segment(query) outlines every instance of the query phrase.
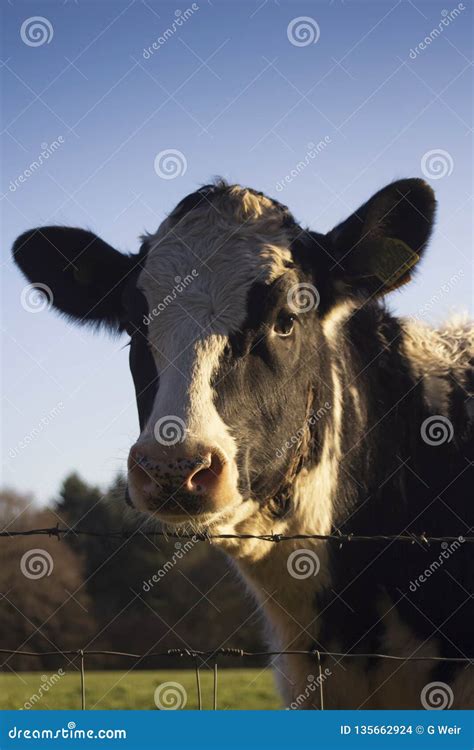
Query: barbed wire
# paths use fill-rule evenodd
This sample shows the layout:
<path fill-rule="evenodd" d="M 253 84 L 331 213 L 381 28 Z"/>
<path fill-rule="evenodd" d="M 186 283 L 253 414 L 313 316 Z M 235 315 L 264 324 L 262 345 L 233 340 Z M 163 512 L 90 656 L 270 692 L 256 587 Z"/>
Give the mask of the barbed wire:
<path fill-rule="evenodd" d="M 304 656 L 314 659 L 318 669 L 318 681 L 320 704 L 320 709 L 324 710 L 324 695 L 323 688 L 324 678 L 322 668 L 322 657 L 330 657 L 337 660 L 348 659 L 382 659 L 400 662 L 411 662 L 418 661 L 427 662 L 462 663 L 468 666 L 474 666 L 474 657 L 416 656 L 412 655 L 404 656 L 379 653 L 340 652 L 324 651 L 316 649 L 310 650 L 252 651 L 231 647 L 220 647 L 215 649 L 201 650 L 174 648 L 156 652 L 149 651 L 142 654 L 121 651 L 77 649 L 48 651 L 39 652 L 0 648 L 0 654 L 15 656 L 38 657 L 57 656 L 78 658 L 79 662 L 81 697 L 81 709 L 86 710 L 86 672 L 85 659 L 92 656 L 119 657 L 128 658 L 138 661 L 155 658 L 172 657 L 190 658 L 194 661 L 198 702 L 198 711 L 203 709 L 201 682 L 201 669 L 212 663 L 213 677 L 213 710 L 217 710 L 218 686 L 218 657 L 256 658 L 282 656 Z"/>
<path fill-rule="evenodd" d="M 59 539 L 67 534 L 121 540 L 134 537 L 139 530 L 143 536 L 151 538 L 157 537 L 181 539 L 187 539 L 195 541 L 210 542 L 214 540 L 237 539 L 254 539 L 274 543 L 299 540 L 317 540 L 341 543 L 364 542 L 398 542 L 411 544 L 418 543 L 428 546 L 431 544 L 460 542 L 465 543 L 474 543 L 474 536 L 454 536 L 450 535 L 438 536 L 429 536 L 425 534 L 403 533 L 398 535 L 380 534 L 368 535 L 347 533 L 317 534 L 295 534 L 289 535 L 273 533 L 265 534 L 252 534 L 248 533 L 236 534 L 212 534 L 204 532 L 194 533 L 188 533 L 157 531 L 144 531 L 137 529 L 128 531 L 122 530 L 105 532 L 86 529 L 77 529 L 73 527 L 62 527 L 58 525 L 51 527 L 10 531 L 4 530 L 0 531 L 0 537 L 41 536 L 55 537 Z"/>
<path fill-rule="evenodd" d="M 107 650 L 69 649 L 71 650 L 29 651 L 0 648 L 0 654 L 31 656 L 35 657 L 58 656 L 114 656 L 135 659 L 154 658 L 172 656 L 196 658 L 201 657 L 208 660 L 218 656 L 242 657 L 259 657 L 289 655 L 324 656 L 338 658 L 363 658 L 388 659 L 400 661 L 430 661 L 467 663 L 474 666 L 474 657 L 414 656 L 404 656 L 379 653 L 347 652 L 338 652 L 318 650 L 299 650 L 295 649 L 278 651 L 248 651 L 244 649 L 232 647 L 220 647 L 215 649 L 197 650 L 186 648 L 173 648 L 162 651 L 137 653 Z"/>
<path fill-rule="evenodd" d="M 81 684 L 81 707 L 84 711 L 86 707 L 85 680 L 86 676 L 85 661 L 86 657 L 100 656 L 129 658 L 138 661 L 154 658 L 176 657 L 194 659 L 198 702 L 198 709 L 202 711 L 202 694 L 200 678 L 200 671 L 208 662 L 213 662 L 213 709 L 217 711 L 218 681 L 217 658 L 224 657 L 255 658 L 285 656 L 304 656 L 315 659 L 318 669 L 318 679 L 320 710 L 324 710 L 323 676 L 321 662 L 321 657 L 329 657 L 335 659 L 381 659 L 403 662 L 418 661 L 456 663 L 474 666 L 474 657 L 412 656 L 403 656 L 379 653 L 347 653 L 316 650 L 250 651 L 238 648 L 222 648 L 199 650 L 173 648 L 163 651 L 140 654 L 119 651 L 78 649 L 37 652 L 24 651 L 15 649 L 0 649 L 0 654 L 14 656 L 37 657 L 58 656 L 78 658 Z M 71 527 L 61 527 L 57 524 L 53 527 L 9 531 L 5 530 L 0 531 L 0 537 L 7 538 L 38 536 L 54 537 L 59 540 L 69 534 L 120 540 L 133 538 L 138 531 L 145 537 L 159 537 L 191 540 L 211 543 L 218 539 L 256 539 L 272 543 L 277 543 L 294 540 L 317 540 L 341 543 L 364 542 L 399 542 L 412 544 L 417 543 L 427 546 L 431 544 L 461 542 L 474 543 L 474 536 L 428 536 L 424 534 L 372 535 L 344 534 L 339 532 L 335 534 L 297 534 L 293 535 L 273 534 L 211 534 L 203 533 L 187 534 L 175 532 L 130 530 L 121 530 L 105 532 Z"/>

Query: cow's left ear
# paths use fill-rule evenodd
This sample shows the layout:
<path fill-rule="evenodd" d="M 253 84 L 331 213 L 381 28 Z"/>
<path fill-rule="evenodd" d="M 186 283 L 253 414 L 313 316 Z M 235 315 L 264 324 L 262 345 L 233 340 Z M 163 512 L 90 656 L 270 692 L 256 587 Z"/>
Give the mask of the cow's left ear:
<path fill-rule="evenodd" d="M 353 294 L 359 296 L 375 296 L 382 295 L 408 282 L 414 268 L 422 255 L 432 230 L 436 206 L 433 190 L 421 179 L 414 178 L 397 181 L 383 188 L 346 220 L 328 234 L 330 254 L 335 262 L 330 275 L 334 278 L 338 294 Z"/>

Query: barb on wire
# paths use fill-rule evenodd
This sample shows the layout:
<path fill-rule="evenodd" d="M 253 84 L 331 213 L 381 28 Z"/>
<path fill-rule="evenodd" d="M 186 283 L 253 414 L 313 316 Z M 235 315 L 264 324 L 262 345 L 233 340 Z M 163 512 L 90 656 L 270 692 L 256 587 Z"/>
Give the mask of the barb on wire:
<path fill-rule="evenodd" d="M 295 534 L 291 535 L 277 534 L 218 534 L 198 533 L 188 534 L 176 532 L 154 531 L 139 531 L 142 535 L 150 538 L 161 537 L 165 538 L 190 539 L 196 541 L 209 542 L 220 539 L 257 539 L 271 543 L 300 540 L 317 540 L 335 542 L 339 544 L 358 542 L 398 542 L 411 544 L 418 543 L 428 546 L 437 543 L 461 541 L 465 543 L 474 543 L 474 536 L 454 536 L 450 535 L 442 536 L 428 536 L 424 533 L 419 534 L 407 533 L 396 535 L 380 534 L 372 535 L 350 534 L 337 533 L 333 534 Z M 56 525 L 52 527 L 21 530 L 0 530 L 0 537 L 35 536 L 33 535 L 55 537 L 59 539 L 68 534 L 121 540 L 131 538 L 136 534 L 138 530 L 120 530 L 104 532 Z"/>

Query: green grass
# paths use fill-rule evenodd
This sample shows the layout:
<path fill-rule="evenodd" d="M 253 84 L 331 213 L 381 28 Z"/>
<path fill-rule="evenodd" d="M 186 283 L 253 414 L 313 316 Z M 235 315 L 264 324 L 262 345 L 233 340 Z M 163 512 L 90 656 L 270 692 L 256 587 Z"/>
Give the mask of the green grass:
<path fill-rule="evenodd" d="M 196 709 L 198 705 L 195 671 L 190 670 L 136 671 L 128 673 L 117 671 L 86 671 L 86 709 L 156 709 L 154 698 L 155 690 L 167 682 L 178 683 L 173 689 L 186 697 L 185 709 Z M 51 684 L 51 674 L 43 672 L 22 672 L 17 674 L 0 674 L 0 709 L 17 709 L 25 707 L 25 702 L 30 702 L 32 708 L 43 710 L 60 709 L 81 709 L 80 672 L 68 672 L 53 682 L 47 691 L 40 688 L 46 676 Z M 277 709 L 281 707 L 274 687 L 271 670 L 251 669 L 221 669 L 218 674 L 218 709 Z M 213 708 L 213 672 L 202 669 L 201 678 L 203 708 Z M 166 686 L 160 689 L 166 691 Z M 163 701 L 166 695 L 163 691 Z"/>

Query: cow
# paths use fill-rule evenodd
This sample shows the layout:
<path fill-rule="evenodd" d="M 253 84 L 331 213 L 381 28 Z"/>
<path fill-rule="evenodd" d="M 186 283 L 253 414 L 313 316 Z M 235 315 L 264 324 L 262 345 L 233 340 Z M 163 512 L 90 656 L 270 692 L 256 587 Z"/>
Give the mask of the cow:
<path fill-rule="evenodd" d="M 396 318 L 386 306 L 385 296 L 411 280 L 425 252 L 435 220 L 436 202 L 432 189 L 420 178 L 398 180 L 381 189 L 346 220 L 325 234 L 301 227 L 286 206 L 258 191 L 216 180 L 184 198 L 154 233 L 143 236 L 138 254 L 122 254 L 91 232 L 54 225 L 25 232 L 13 245 L 14 259 L 31 284 L 49 292 L 55 308 L 74 322 L 130 334 L 130 368 L 136 392 L 140 433 L 129 454 L 127 501 L 137 510 L 157 520 L 168 533 L 217 535 L 215 542 L 233 561 L 264 612 L 269 649 L 280 653 L 272 662 L 285 707 L 351 709 L 474 708 L 472 672 L 474 612 L 472 546 L 467 538 L 473 529 L 472 476 L 472 327 L 462 318 L 435 329 L 415 319 Z"/>

